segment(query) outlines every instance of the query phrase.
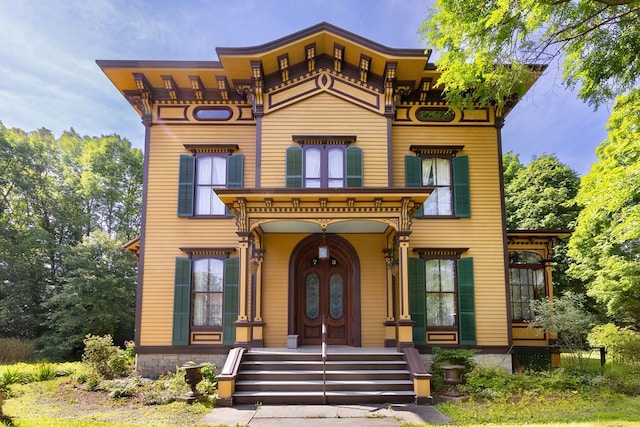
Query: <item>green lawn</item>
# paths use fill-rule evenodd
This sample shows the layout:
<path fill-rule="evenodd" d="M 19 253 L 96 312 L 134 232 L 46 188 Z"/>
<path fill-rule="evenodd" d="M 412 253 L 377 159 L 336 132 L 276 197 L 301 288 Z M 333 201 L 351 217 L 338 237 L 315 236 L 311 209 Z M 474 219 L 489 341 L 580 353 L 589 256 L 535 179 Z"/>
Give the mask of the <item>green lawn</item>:
<path fill-rule="evenodd" d="M 597 364 L 594 373 L 584 376 L 556 371 L 540 374 L 527 374 L 477 377 L 472 399 L 456 403 L 447 402 L 437 403 L 436 407 L 451 419 L 456 426 L 488 425 L 503 426 L 539 425 L 550 426 L 626 426 L 640 425 L 640 375 L 634 371 L 614 369 L 615 365 L 602 372 Z M 146 405 L 137 398 L 112 398 L 105 392 L 86 391 L 67 375 L 50 380 L 11 384 L 2 409 L 4 415 L 10 417 L 10 425 L 21 427 L 53 426 L 69 427 L 101 426 L 105 427 L 156 426 L 173 426 L 194 425 L 213 407 L 211 401 L 189 405 L 179 402 L 162 405 Z M 33 379 L 37 366 L 21 364 L 0 367 L 0 375 L 19 372 L 30 372 Z M 63 366 L 68 371 L 77 370 L 79 365 Z M 414 424 L 403 424 L 408 427 Z"/>

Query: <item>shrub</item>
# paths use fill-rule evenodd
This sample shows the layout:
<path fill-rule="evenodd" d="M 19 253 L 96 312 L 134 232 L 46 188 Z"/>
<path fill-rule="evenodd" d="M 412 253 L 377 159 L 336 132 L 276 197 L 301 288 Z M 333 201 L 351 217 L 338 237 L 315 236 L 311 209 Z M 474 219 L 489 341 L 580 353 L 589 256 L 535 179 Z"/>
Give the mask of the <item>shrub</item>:
<path fill-rule="evenodd" d="M 541 332 L 558 334 L 558 342 L 563 349 L 568 350 L 578 368 L 583 370 L 587 364 L 582 351 L 585 347 L 586 336 L 593 324 L 593 316 L 585 309 L 585 296 L 568 292 L 552 301 L 550 299 L 532 300 L 530 304 L 534 317 L 528 327 L 533 328 L 540 328 Z"/>
<path fill-rule="evenodd" d="M 163 405 L 168 404 L 176 400 L 177 397 L 187 393 L 190 389 L 184 380 L 184 371 L 178 371 L 175 373 L 169 372 L 165 375 L 159 377 L 157 380 L 153 382 L 151 387 L 142 391 L 138 398 L 145 405 Z"/>
<path fill-rule="evenodd" d="M 132 370 L 131 360 L 123 350 L 113 345 L 112 337 L 110 335 L 96 336 L 88 334 L 83 341 L 85 348 L 82 358 L 82 361 L 93 368 L 101 376 L 106 379 L 110 379 L 129 375 Z"/>
<path fill-rule="evenodd" d="M 629 366 L 611 364 L 613 365 L 607 365 L 604 371 L 604 376 L 607 380 L 605 385 L 613 391 L 631 396 L 640 396 L 640 373 L 635 367 Z"/>
<path fill-rule="evenodd" d="M 3 350 L 0 356 L 0 364 L 11 364 L 19 362 L 28 362 L 34 359 L 34 346 L 31 341 L 14 338 L 0 338 L 0 346 Z"/>
<path fill-rule="evenodd" d="M 477 367 L 467 375 L 466 383 L 463 387 L 464 391 L 472 396 L 492 400 L 506 399 L 516 394 L 539 395 L 564 391 L 573 391 L 582 389 L 585 384 L 584 378 L 575 373 L 559 369 L 548 371 L 530 371 L 523 373 L 511 374 L 501 368 L 483 368 Z"/>
<path fill-rule="evenodd" d="M 57 372 L 55 368 L 52 364 L 45 363 L 37 364 L 33 370 L 32 376 L 35 381 L 44 381 L 52 379 L 57 377 Z"/>
<path fill-rule="evenodd" d="M 98 390 L 107 392 L 109 397 L 113 399 L 127 398 L 135 396 L 142 388 L 147 383 L 151 380 L 145 380 L 138 376 L 130 376 L 132 377 L 102 381 L 98 387 Z"/>
<path fill-rule="evenodd" d="M 434 391 L 443 391 L 446 387 L 444 380 L 444 372 L 441 367 L 444 365 L 460 365 L 464 366 L 463 375 L 463 379 L 467 377 L 465 376 L 474 369 L 476 365 L 473 357 L 477 352 L 476 350 L 456 349 L 442 349 L 438 347 L 434 347 L 431 369 L 432 376 L 431 381 L 431 386 Z"/>
<path fill-rule="evenodd" d="M 595 326 L 588 335 L 588 341 L 591 346 L 598 347 L 605 347 L 608 353 L 614 361 L 631 365 L 640 365 L 640 334 L 628 329 L 621 329 L 610 322 L 609 324 Z"/>
<path fill-rule="evenodd" d="M 27 383 L 31 381 L 31 376 L 27 373 L 20 369 L 15 367 L 6 367 L 0 375 L 0 384 L 3 384 L 5 386 L 9 386 L 13 384 L 23 383 Z"/>
<path fill-rule="evenodd" d="M 198 391 L 204 394 L 210 394 L 214 393 L 217 389 L 217 380 L 216 376 L 217 372 L 217 367 L 212 363 L 203 363 L 202 366 L 201 371 L 203 379 L 197 386 Z"/>

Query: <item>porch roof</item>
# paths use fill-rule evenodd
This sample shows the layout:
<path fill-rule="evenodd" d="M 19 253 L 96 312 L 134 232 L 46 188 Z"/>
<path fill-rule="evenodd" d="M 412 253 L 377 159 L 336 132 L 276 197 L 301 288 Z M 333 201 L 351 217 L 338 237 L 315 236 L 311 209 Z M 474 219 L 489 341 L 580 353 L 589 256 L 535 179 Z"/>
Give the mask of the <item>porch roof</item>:
<path fill-rule="evenodd" d="M 385 233 L 390 226 L 397 231 L 410 231 L 411 218 L 415 212 L 424 202 L 432 191 L 432 186 L 415 188 L 343 188 L 311 189 L 292 188 L 214 189 L 220 198 L 236 217 L 239 231 L 249 232 L 259 227 L 264 233 L 313 233 L 325 231 L 331 233 Z"/>

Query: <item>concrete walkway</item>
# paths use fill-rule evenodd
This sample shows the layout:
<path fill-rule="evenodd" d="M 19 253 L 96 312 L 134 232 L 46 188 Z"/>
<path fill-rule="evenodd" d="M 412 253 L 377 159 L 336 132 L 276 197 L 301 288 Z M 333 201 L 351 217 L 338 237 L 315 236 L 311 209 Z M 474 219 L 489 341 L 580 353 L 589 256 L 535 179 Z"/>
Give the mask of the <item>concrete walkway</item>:
<path fill-rule="evenodd" d="M 214 409 L 200 420 L 199 424 L 260 427 L 301 426 L 309 427 L 324 426 L 363 426 L 396 427 L 408 422 L 419 424 L 438 424 L 451 423 L 450 419 L 438 411 L 435 407 L 427 405 L 403 404 L 393 404 L 391 405 L 275 405 L 240 405 L 228 408 L 222 407 Z"/>

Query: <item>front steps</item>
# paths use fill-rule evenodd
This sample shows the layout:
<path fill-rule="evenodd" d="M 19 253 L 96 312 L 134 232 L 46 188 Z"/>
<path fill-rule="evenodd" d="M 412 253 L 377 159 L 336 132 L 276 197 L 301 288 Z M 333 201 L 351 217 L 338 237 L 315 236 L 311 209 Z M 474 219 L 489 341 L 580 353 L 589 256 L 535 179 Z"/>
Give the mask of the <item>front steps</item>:
<path fill-rule="evenodd" d="M 237 375 L 233 397 L 233 404 L 355 404 L 378 403 L 403 403 L 414 402 L 416 398 L 410 373 L 402 353 L 345 353 L 329 354 L 326 363 L 326 375 L 323 370 L 323 362 L 319 353 L 302 353 L 286 352 L 282 353 L 256 352 L 249 352 L 244 355 Z"/>

